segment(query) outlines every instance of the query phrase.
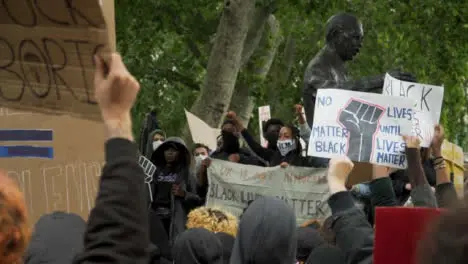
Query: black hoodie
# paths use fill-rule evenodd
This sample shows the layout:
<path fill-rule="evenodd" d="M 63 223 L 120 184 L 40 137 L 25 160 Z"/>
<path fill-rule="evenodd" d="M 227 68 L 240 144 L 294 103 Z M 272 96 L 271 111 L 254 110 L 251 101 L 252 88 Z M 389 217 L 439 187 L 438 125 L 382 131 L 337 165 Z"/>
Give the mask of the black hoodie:
<path fill-rule="evenodd" d="M 214 233 L 202 228 L 194 228 L 186 231 L 179 235 L 176 240 L 173 248 L 174 264 L 223 264 L 223 249 L 220 240 L 216 237 Z"/>
<path fill-rule="evenodd" d="M 261 197 L 250 204 L 246 211 L 243 214 L 240 223 L 237 237 L 235 242 L 230 261 L 231 264 L 288 264 L 295 263 L 297 238 L 296 237 L 296 219 L 292 208 L 282 200 L 270 197 Z"/>
<path fill-rule="evenodd" d="M 86 223 L 79 215 L 60 212 L 56 212 L 42 216 L 35 225 L 33 234 L 25 256 L 25 264 L 40 264 L 44 263 L 51 264 L 56 264 L 71 263 L 76 254 L 83 250 L 83 238 L 86 227 Z"/>

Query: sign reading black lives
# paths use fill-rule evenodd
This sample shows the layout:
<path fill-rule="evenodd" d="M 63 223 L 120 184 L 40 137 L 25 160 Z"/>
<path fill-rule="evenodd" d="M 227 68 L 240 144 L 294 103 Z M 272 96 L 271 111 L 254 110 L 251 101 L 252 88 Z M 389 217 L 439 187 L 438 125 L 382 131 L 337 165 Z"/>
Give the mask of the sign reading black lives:
<path fill-rule="evenodd" d="M 94 62 L 93 58 L 95 54 L 108 55 L 110 51 L 108 33 L 102 11 L 98 0 L 0 0 L 0 101 L 2 106 L 49 113 L 54 114 L 68 114 L 78 117 L 94 120 L 100 120 L 99 110 L 95 101 L 93 80 L 94 72 Z"/>

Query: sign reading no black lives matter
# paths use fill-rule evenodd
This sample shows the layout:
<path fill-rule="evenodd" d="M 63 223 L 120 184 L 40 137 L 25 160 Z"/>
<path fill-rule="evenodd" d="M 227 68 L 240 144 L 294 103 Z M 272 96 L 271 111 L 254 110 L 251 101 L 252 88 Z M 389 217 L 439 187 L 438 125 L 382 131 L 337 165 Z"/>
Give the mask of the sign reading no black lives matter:
<path fill-rule="evenodd" d="M 82 118 L 100 120 L 99 110 L 95 101 L 93 80 L 94 74 L 94 64 L 93 55 L 98 54 L 109 54 L 109 38 L 104 17 L 98 0 L 50 0 L 44 1 L 22 0 L 2 0 L 0 6 L 0 102 L 3 106 L 55 114 L 68 114 Z"/>
<path fill-rule="evenodd" d="M 339 155 L 347 155 L 352 161 L 367 162 L 398 168 L 406 168 L 405 143 L 400 135 L 412 135 L 413 109 L 414 101 L 410 99 L 383 95 L 334 89 L 319 89 L 317 94 L 312 131 L 309 142 L 308 155 L 327 158 Z"/>
<path fill-rule="evenodd" d="M 434 132 L 434 125 L 439 123 L 441 113 L 444 94 L 444 87 L 417 83 L 407 82 L 396 79 L 387 73 L 385 77 L 384 87 L 382 94 L 387 95 L 411 98 L 414 102 L 414 107 L 413 126 L 414 134 L 418 136 L 421 140 L 421 147 L 429 147 L 431 143 Z"/>
<path fill-rule="evenodd" d="M 327 169 L 322 169 L 298 167 L 290 166 L 286 169 L 278 167 L 262 167 L 246 165 L 218 160 L 213 160 L 208 170 L 209 188 L 207 195 L 207 199 L 206 206 L 221 208 L 230 212 L 239 217 L 250 201 L 262 196 L 268 196 L 280 198 L 292 207 L 295 212 L 298 224 L 300 225 L 307 221 L 312 219 L 323 220 L 332 214 L 327 202 L 330 195 L 326 177 Z"/>

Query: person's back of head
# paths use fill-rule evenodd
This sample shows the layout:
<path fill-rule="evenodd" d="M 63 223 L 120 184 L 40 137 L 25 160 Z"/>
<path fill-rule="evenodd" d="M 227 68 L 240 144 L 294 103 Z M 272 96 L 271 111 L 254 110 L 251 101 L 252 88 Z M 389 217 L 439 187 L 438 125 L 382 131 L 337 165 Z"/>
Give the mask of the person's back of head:
<path fill-rule="evenodd" d="M 194 264 L 198 263 L 209 264 L 223 264 L 223 249 L 221 243 L 215 234 L 203 228 L 192 228 L 194 229 L 189 229 L 182 233 L 177 237 L 173 247 L 174 264 Z"/>
<path fill-rule="evenodd" d="M 75 256 L 84 249 L 84 235 L 86 228 L 86 222 L 78 215 L 72 213 L 58 212 L 53 212 L 53 213 L 43 215 L 35 225 L 31 241 L 25 255 L 25 264 L 34 264 L 47 263 L 52 264 L 67 263 L 71 263 Z"/>
<path fill-rule="evenodd" d="M 28 227 L 28 221 L 26 207 L 24 197 L 13 180 L 7 176 L 4 172 L 0 172 L 0 219 L 1 223 L 0 228 L 0 264 L 9 264 L 20 263 L 30 238 L 30 231 Z"/>
<path fill-rule="evenodd" d="M 421 240 L 419 247 L 418 262 L 420 264 L 457 264 L 468 263 L 468 206 L 444 213 L 429 231 L 425 238 Z"/>
<path fill-rule="evenodd" d="M 219 232 L 215 234 L 216 236 L 220 241 L 222 245 L 223 249 L 223 260 L 224 264 L 229 264 L 231 255 L 232 255 L 232 252 L 235 241 L 235 237 L 229 234 L 223 232 Z"/>
<path fill-rule="evenodd" d="M 307 259 L 306 264 L 344 264 L 346 263 L 346 259 L 344 253 L 338 248 L 334 246 L 328 245 L 323 245 L 319 247 L 315 249 L 314 249 Z"/>
<path fill-rule="evenodd" d="M 239 230 L 236 239 L 231 258 L 230 263 L 235 264 L 289 264 L 295 261 L 297 239 L 296 232 L 296 219 L 293 210 L 282 200 L 270 197 L 261 197 L 251 203 L 247 209 L 243 214 L 239 226 Z"/>
<path fill-rule="evenodd" d="M 299 227 L 297 230 L 297 247 L 296 260 L 300 262 L 305 262 L 312 251 L 326 243 L 324 239 L 318 230 L 310 227 Z"/>

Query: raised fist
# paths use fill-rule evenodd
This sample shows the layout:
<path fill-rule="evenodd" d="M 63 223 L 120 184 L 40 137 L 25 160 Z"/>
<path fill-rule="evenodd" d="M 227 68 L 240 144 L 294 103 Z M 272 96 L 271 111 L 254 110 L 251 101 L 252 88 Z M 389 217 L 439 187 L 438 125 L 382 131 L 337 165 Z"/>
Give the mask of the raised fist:
<path fill-rule="evenodd" d="M 349 134 L 348 141 L 348 152 L 347 154 L 350 159 L 354 161 L 361 161 L 366 162 L 370 161 L 370 156 L 372 151 L 373 139 L 373 134 L 377 131 L 378 123 L 384 112 L 384 110 L 378 106 L 365 102 L 352 99 L 348 103 L 340 113 L 339 117 L 339 121 L 347 130 Z"/>

